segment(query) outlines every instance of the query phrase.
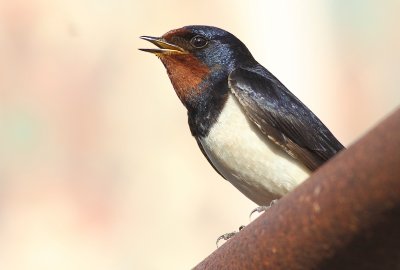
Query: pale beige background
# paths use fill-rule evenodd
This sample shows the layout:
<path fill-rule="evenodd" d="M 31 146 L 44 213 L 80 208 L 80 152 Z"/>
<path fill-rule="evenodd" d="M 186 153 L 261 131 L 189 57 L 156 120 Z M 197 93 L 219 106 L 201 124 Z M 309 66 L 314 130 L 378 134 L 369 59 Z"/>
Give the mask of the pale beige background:
<path fill-rule="evenodd" d="M 258 60 L 269 69 L 315 112 L 344 144 L 349 145 L 400 104 L 400 62 L 399 1 L 311 1 L 255 1 L 161 1 L 1 0 L 0 8 L 0 269 L 190 269 L 214 250 L 217 236 L 248 222 L 248 213 L 255 206 L 213 171 L 199 150 L 187 127 L 186 112 L 175 95 L 163 67 L 156 57 L 136 50 L 151 45 L 139 39 L 139 35 L 160 35 L 171 29 L 190 24 L 205 24 L 218 26 L 232 32 L 245 42 Z"/>

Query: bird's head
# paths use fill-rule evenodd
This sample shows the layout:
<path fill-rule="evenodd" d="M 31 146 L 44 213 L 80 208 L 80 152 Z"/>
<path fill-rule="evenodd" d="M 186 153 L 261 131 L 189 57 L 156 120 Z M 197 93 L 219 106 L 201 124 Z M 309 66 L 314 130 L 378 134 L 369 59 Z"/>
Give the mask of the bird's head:
<path fill-rule="evenodd" d="M 224 30 L 215 27 L 205 26 L 186 26 L 181 28 L 170 31 L 160 37 L 141 36 L 141 38 L 155 44 L 158 48 L 140 50 L 156 54 L 160 59 L 166 68 L 170 79 L 178 96 L 185 106 L 208 88 L 218 80 L 226 79 L 231 71 L 237 67 L 240 62 L 240 66 L 253 63 L 254 60 L 249 51 L 243 43 L 232 34 Z"/>

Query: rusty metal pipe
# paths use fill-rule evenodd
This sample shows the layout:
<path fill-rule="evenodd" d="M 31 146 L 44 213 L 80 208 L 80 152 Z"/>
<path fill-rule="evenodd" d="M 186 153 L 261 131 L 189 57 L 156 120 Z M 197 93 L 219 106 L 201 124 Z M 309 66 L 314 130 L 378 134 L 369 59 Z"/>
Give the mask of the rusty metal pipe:
<path fill-rule="evenodd" d="M 400 269 L 400 109 L 399 109 L 348 149 L 340 153 L 314 173 L 311 177 L 292 192 L 283 198 L 275 205 L 199 264 L 193 269 L 266 269 L 270 270 L 285 269 Z"/>

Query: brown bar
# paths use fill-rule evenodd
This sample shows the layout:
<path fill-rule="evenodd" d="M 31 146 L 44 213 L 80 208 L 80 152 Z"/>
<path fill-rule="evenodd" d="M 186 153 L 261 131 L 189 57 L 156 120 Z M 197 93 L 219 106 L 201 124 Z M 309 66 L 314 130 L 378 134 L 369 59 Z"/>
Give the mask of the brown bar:
<path fill-rule="evenodd" d="M 306 181 L 291 193 L 284 197 L 269 210 L 245 228 L 232 239 L 223 245 L 193 269 L 266 269 L 270 270 L 281 269 L 289 270 L 302 269 L 400 269 L 400 109 L 399 109 L 351 147 L 339 154 L 319 169 Z"/>

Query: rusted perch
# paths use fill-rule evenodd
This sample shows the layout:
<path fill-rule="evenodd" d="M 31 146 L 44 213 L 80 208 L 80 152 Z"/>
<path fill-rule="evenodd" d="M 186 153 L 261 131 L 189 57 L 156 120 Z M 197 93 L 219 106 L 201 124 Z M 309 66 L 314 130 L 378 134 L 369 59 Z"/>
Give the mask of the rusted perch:
<path fill-rule="evenodd" d="M 400 108 L 359 141 L 324 165 L 299 187 L 283 198 L 266 213 L 261 216 L 199 264 L 195 269 L 266 269 L 270 270 L 283 269 L 393 269 L 400 269 Z"/>

